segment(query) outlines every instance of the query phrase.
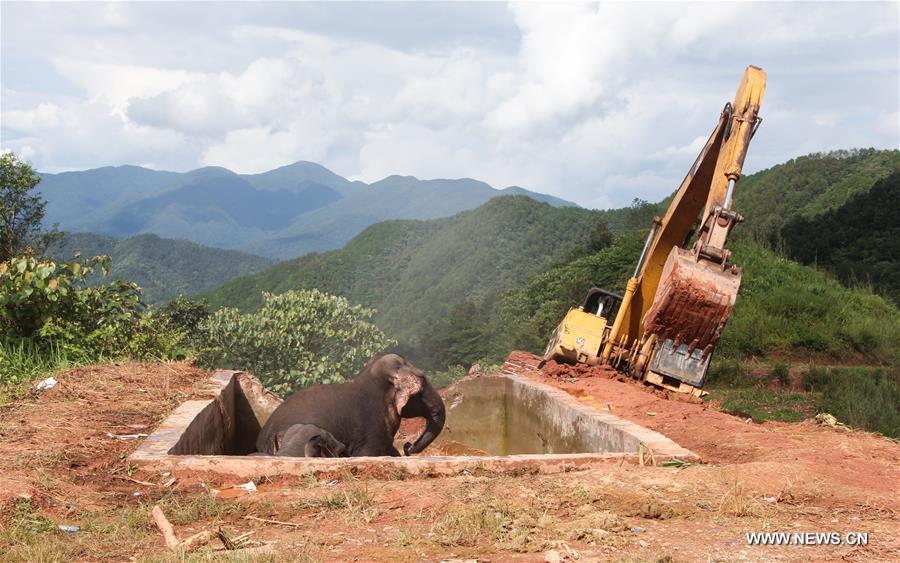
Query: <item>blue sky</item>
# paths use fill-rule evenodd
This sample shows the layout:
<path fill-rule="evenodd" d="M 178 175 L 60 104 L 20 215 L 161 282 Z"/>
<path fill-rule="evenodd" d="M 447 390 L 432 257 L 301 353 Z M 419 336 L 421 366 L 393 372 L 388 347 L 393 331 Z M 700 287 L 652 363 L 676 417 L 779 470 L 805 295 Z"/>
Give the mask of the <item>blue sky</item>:
<path fill-rule="evenodd" d="M 4 3 L 0 3 L 0 113 L 3 149 L 12 149 L 48 172 L 128 163 L 178 171 L 216 164 L 241 172 L 261 171 L 300 160 L 316 161 L 349 178 L 373 181 L 394 173 L 431 178 L 475 177 L 498 187 L 519 185 L 599 208 L 626 205 L 635 197 L 658 201 L 678 186 L 748 63 L 765 68 L 769 79 L 761 129 L 751 147 L 745 171 L 752 172 L 810 152 L 856 147 L 899 148 L 900 94 L 900 3 L 603 3 L 599 4 L 407 3 Z"/>

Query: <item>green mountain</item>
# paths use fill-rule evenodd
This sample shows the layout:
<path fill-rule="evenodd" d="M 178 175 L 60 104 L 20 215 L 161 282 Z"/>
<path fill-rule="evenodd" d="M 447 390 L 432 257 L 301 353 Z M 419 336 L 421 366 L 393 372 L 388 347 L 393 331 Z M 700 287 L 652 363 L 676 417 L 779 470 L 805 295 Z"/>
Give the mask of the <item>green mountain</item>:
<path fill-rule="evenodd" d="M 862 360 L 873 363 L 895 365 L 900 361 L 900 312 L 895 305 L 864 289 L 847 288 L 829 274 L 787 259 L 755 242 L 742 240 L 732 245 L 734 261 L 743 268 L 743 279 L 737 303 L 717 349 L 717 358 L 738 360 L 777 354 L 781 357 L 837 362 Z M 639 236 L 624 236 L 604 250 L 547 269 L 492 302 L 460 304 L 435 326 L 424 340 L 425 350 L 437 358 L 439 365 L 458 364 L 466 365 L 481 358 L 499 361 L 513 348 L 541 352 L 552 331 L 568 309 L 578 303 L 588 288 L 595 286 L 622 292 L 640 253 L 642 242 Z M 480 311 L 467 319 L 458 313 L 467 309 Z"/>
<path fill-rule="evenodd" d="M 900 207 L 900 172 L 896 172 L 875 183 L 868 191 L 857 193 L 841 206 L 811 218 L 799 216 L 789 221 L 782 230 L 783 240 L 792 258 L 807 264 L 815 264 L 832 272 L 847 283 L 871 284 L 874 290 L 892 299 L 895 304 L 900 304 L 900 224 L 896 215 Z"/>
<path fill-rule="evenodd" d="M 879 180 L 900 170 L 900 150 L 853 149 L 814 154 L 796 158 L 763 171 L 748 176 L 742 179 L 735 193 L 734 206 L 745 218 L 745 222 L 734 230 L 737 237 L 749 236 L 774 243 L 780 242 L 782 228 L 795 217 L 811 218 L 843 206 L 855 195 L 866 192 Z"/>
<path fill-rule="evenodd" d="M 574 207 L 557 208 L 522 196 L 510 196 L 493 199 L 476 209 L 447 218 L 427 221 L 387 221 L 368 227 L 340 250 L 306 256 L 277 264 L 255 275 L 233 280 L 207 295 L 211 306 L 234 306 L 247 310 L 261 304 L 261 291 L 278 293 L 289 289 L 315 287 L 379 310 L 375 321 L 406 348 L 413 348 L 419 343 L 422 333 L 452 309 L 455 304 L 466 299 L 480 300 L 497 291 L 516 287 L 533 275 L 567 256 L 571 249 L 585 244 L 600 215 L 596 212 Z"/>
<path fill-rule="evenodd" d="M 63 241 L 50 249 L 49 254 L 59 259 L 70 259 L 77 252 L 86 257 L 101 255 L 111 255 L 109 279 L 121 279 L 135 282 L 141 287 L 146 301 L 152 304 L 164 302 L 181 294 L 191 295 L 211 289 L 235 277 L 252 274 L 272 264 L 270 259 L 236 251 L 206 247 L 184 240 L 164 239 L 152 234 L 148 234 L 125 238 L 118 238 L 88 233 L 67 233 Z"/>
<path fill-rule="evenodd" d="M 631 208 L 603 211 L 549 207 L 524 198 L 497 198 L 475 210 L 444 219 L 429 221 L 389 221 L 369 226 L 342 249 L 280 263 L 253 276 L 234 280 L 208 294 L 212 305 L 252 308 L 259 304 L 261 291 L 279 292 L 298 287 L 317 287 L 379 310 L 376 321 L 413 358 L 430 367 L 470 363 L 480 358 L 500 359 L 512 348 L 540 351 L 559 318 L 593 285 L 621 291 L 635 264 L 653 214 L 662 213 L 664 205 L 636 201 Z M 894 362 L 900 339 L 900 317 L 894 305 L 864 289 L 848 289 L 830 275 L 786 259 L 755 240 L 761 224 L 792 235 L 784 240 L 799 253 L 805 244 L 821 238 L 820 229 L 831 227 L 843 248 L 879 248 L 865 255 L 869 270 L 853 270 L 858 278 L 891 275 L 897 263 L 895 224 L 880 216 L 897 208 L 889 180 L 884 188 L 872 186 L 900 162 L 899 152 L 864 150 L 805 156 L 744 178 L 736 208 L 748 217 L 733 245 L 734 261 L 746 271 L 738 306 L 720 346 L 720 358 L 746 358 L 779 350 L 782 354 Z M 810 214 L 818 219 L 815 227 L 792 227 Z M 854 254 L 836 252 L 835 263 L 845 264 Z M 601 222 L 616 236 L 603 241 Z M 884 225 L 862 229 L 872 217 Z M 847 230 L 826 226 L 836 221 L 846 222 Z M 865 211 L 871 206 L 881 206 L 880 215 Z M 771 192 L 776 189 L 792 196 L 777 198 Z"/>
<path fill-rule="evenodd" d="M 183 238 L 209 246 L 244 250 L 271 257 L 286 258 L 340 247 L 369 225 L 389 219 L 428 219 L 447 216 L 476 207 L 499 195 L 520 194 L 558 206 L 574 205 L 564 200 L 514 187 L 498 190 L 485 183 L 470 179 L 442 180 L 422 180 L 406 176 L 392 176 L 371 184 L 350 181 L 315 163 L 297 163 L 259 174 L 240 175 L 221 167 L 207 167 L 185 173 L 155 171 L 133 166 L 108 167 L 78 172 L 43 174 L 39 190 L 47 201 L 45 221 L 67 231 L 92 232 L 119 237 L 147 233 L 173 238 Z"/>

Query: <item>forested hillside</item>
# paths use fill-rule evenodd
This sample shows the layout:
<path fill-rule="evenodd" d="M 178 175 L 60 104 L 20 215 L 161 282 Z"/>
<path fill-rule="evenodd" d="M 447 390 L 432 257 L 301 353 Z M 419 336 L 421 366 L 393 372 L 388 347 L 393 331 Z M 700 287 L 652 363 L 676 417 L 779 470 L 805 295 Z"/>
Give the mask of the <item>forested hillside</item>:
<path fill-rule="evenodd" d="M 353 301 L 378 310 L 376 323 L 407 347 L 418 345 L 421 334 L 449 312 L 455 304 L 465 299 L 481 300 L 492 292 L 518 286 L 531 276 L 568 256 L 571 251 L 588 243 L 592 231 L 598 224 L 599 213 L 574 207 L 558 208 L 520 196 L 494 198 L 478 209 L 461 213 L 450 218 L 427 221 L 387 221 L 367 228 L 341 250 L 311 255 L 280 263 L 253 276 L 233 280 L 208 295 L 212 306 L 235 306 L 247 309 L 261 304 L 261 291 L 279 292 L 294 288 L 314 287 L 346 297 Z"/>
<path fill-rule="evenodd" d="M 439 221 L 387 221 L 367 228 L 343 249 L 281 263 L 250 277 L 236 279 L 209 294 L 212 306 L 256 307 L 261 301 L 261 291 L 280 292 L 297 287 L 319 287 L 380 311 L 375 320 L 412 357 L 431 368 L 470 363 L 484 357 L 498 362 L 512 348 L 540 351 L 557 322 L 591 285 L 621 291 L 634 266 L 653 214 L 664 212 L 664 205 L 635 201 L 631 208 L 593 212 L 577 209 L 557 209 L 522 198 L 498 198 L 475 210 Z M 763 356 L 774 351 L 795 357 L 816 356 L 838 362 L 852 358 L 894 364 L 900 340 L 900 319 L 896 307 L 864 289 L 848 289 L 827 274 L 796 264 L 765 248 L 773 242 L 802 261 L 833 270 L 846 281 L 871 281 L 873 289 L 889 294 L 895 286 L 899 235 L 890 215 L 897 207 L 897 174 L 871 187 L 900 165 L 899 151 L 857 150 L 801 157 L 743 179 L 735 206 L 748 220 L 735 230 L 734 259 L 745 271 L 738 305 L 721 342 L 718 357 L 738 359 Z"/>
<path fill-rule="evenodd" d="M 273 260 L 241 252 L 207 247 L 184 240 L 166 239 L 150 234 L 119 238 L 86 233 L 67 233 L 63 240 L 50 249 L 50 254 L 58 259 L 70 260 L 76 251 L 84 257 L 108 254 L 111 258 L 109 278 L 135 281 L 142 289 L 145 300 L 151 304 L 164 302 L 181 294 L 192 295 L 220 285 L 232 278 L 252 274 L 272 264 Z"/>
<path fill-rule="evenodd" d="M 742 179 L 735 194 L 735 207 L 746 219 L 735 231 L 735 235 L 740 238 L 749 236 L 778 244 L 782 228 L 795 217 L 811 218 L 844 205 L 856 194 L 867 192 L 879 180 L 900 170 L 900 150 L 853 149 L 813 154 L 792 159 L 787 162 L 748 176 Z"/>
<path fill-rule="evenodd" d="M 785 357 L 833 362 L 865 360 L 873 363 L 895 365 L 900 358 L 900 311 L 891 303 L 862 289 L 849 289 L 827 274 L 788 260 L 754 242 L 745 241 L 733 244 L 734 262 L 743 266 L 743 279 L 737 304 L 717 349 L 719 359 L 745 359 L 765 356 L 774 352 Z M 558 264 L 538 274 L 521 286 L 489 301 L 462 303 L 427 334 L 425 349 L 442 364 L 468 364 L 481 358 L 499 361 L 513 348 L 541 352 L 553 329 L 569 308 L 580 303 L 587 289 L 594 285 L 621 293 L 640 253 L 642 241 L 638 236 L 623 236 L 608 248 L 567 263 Z"/>
<path fill-rule="evenodd" d="M 786 224 L 783 230 L 783 238 L 792 258 L 807 264 L 814 264 L 833 272 L 847 284 L 871 284 L 874 290 L 892 299 L 895 304 L 900 304 L 900 224 L 897 214 L 900 209 L 900 172 L 896 172 L 874 184 L 869 191 L 858 193 L 842 206 L 812 218 L 796 217 Z"/>

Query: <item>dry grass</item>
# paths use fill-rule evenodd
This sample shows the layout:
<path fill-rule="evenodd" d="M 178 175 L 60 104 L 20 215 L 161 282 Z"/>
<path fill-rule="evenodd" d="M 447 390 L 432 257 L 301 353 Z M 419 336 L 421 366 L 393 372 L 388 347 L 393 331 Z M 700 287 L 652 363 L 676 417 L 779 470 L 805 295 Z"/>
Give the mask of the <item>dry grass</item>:
<path fill-rule="evenodd" d="M 748 490 L 744 482 L 736 477 L 732 483 L 721 497 L 718 506 L 718 512 L 723 515 L 738 517 L 756 517 L 762 515 L 762 505 L 752 495 Z"/>

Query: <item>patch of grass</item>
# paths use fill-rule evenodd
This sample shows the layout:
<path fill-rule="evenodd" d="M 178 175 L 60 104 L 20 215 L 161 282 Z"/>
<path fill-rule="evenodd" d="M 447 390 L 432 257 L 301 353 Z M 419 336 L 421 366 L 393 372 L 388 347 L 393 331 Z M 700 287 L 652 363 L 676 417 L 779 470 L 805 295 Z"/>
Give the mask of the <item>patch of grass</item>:
<path fill-rule="evenodd" d="M 764 356 L 773 350 L 780 350 L 793 357 L 827 357 L 839 362 L 864 358 L 871 363 L 895 366 L 900 359 L 900 315 L 894 304 L 862 287 L 850 289 L 828 274 L 807 266 L 802 266 L 759 244 L 748 241 L 736 241 L 733 245 L 735 260 L 744 270 L 739 298 L 716 351 L 719 359 L 738 359 Z"/>
<path fill-rule="evenodd" d="M 84 358 L 74 358 L 61 347 L 54 345 L 44 348 L 37 346 L 29 339 L 22 339 L 17 342 L 0 340 L 0 405 L 22 398 L 29 390 L 32 382 L 40 378 L 46 377 L 60 370 L 81 365 L 86 362 Z"/>
<path fill-rule="evenodd" d="M 881 433 L 889 437 L 896 438 L 900 437 L 900 371 L 887 368 L 850 367 L 819 367 L 811 369 L 804 377 L 803 384 L 806 390 L 822 394 L 817 406 L 819 411 L 832 414 L 841 422 L 851 426 Z"/>
<path fill-rule="evenodd" d="M 813 393 L 804 393 L 765 389 L 755 387 L 743 388 L 710 388 L 710 399 L 719 401 L 723 411 L 739 416 L 748 417 L 758 421 L 770 420 L 784 422 L 798 422 L 809 418 L 815 415 L 817 407 L 817 395 Z"/>
<path fill-rule="evenodd" d="M 735 388 L 740 387 L 747 387 L 753 385 L 753 380 L 747 374 L 741 361 L 736 359 L 721 359 L 714 356 L 707 375 L 707 385 Z"/>
<path fill-rule="evenodd" d="M 343 511 L 345 521 L 349 524 L 368 524 L 377 517 L 380 512 L 366 484 L 362 482 L 354 482 L 343 489 L 321 499 L 304 499 L 291 503 L 294 508 L 309 509 L 319 512 L 328 511 Z"/>
<path fill-rule="evenodd" d="M 203 520 L 219 520 L 225 516 L 239 512 L 244 508 L 237 502 L 220 500 L 209 494 L 202 494 L 193 497 L 181 496 L 173 494 L 165 497 L 158 502 L 162 510 L 173 525 L 183 525 Z M 143 504 L 145 510 L 148 515 L 153 506 Z"/>
<path fill-rule="evenodd" d="M 460 365 L 450 365 L 446 370 L 433 372 L 429 373 L 427 377 L 429 381 L 435 389 L 441 389 L 449 386 L 464 378 L 467 374 L 467 369 Z"/>
<path fill-rule="evenodd" d="M 521 506 L 513 507 L 495 498 L 491 498 L 481 502 L 466 504 L 460 503 L 446 509 L 431 529 L 437 543 L 445 547 L 473 547 L 478 545 L 480 541 L 487 541 L 504 549 L 520 552 L 528 552 L 543 549 L 549 542 L 543 535 L 543 522 L 529 507 Z"/>
<path fill-rule="evenodd" d="M 785 389 L 789 388 L 790 384 L 789 364 L 782 362 L 777 362 L 773 367 L 769 377 L 778 383 L 781 388 Z"/>

